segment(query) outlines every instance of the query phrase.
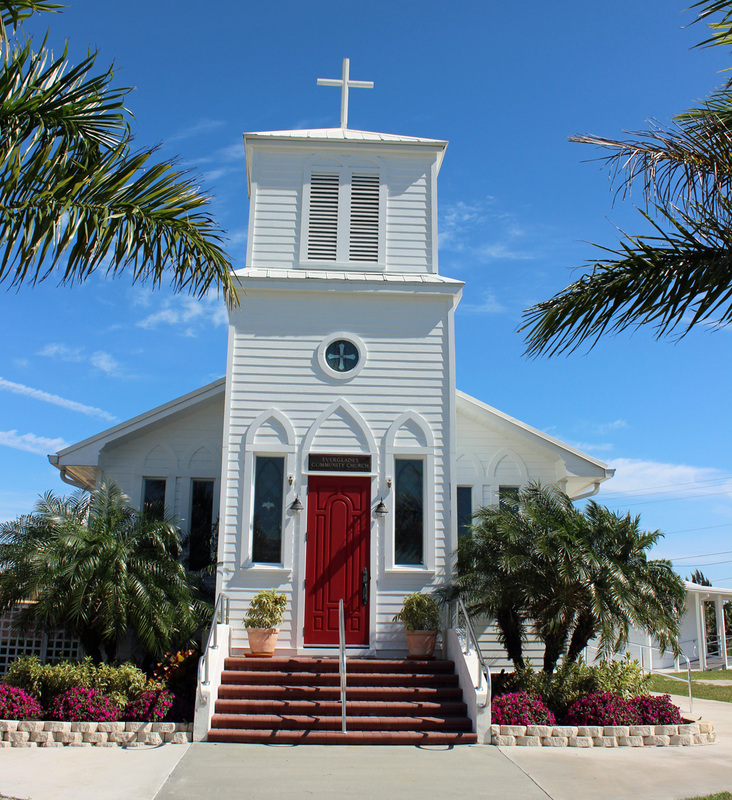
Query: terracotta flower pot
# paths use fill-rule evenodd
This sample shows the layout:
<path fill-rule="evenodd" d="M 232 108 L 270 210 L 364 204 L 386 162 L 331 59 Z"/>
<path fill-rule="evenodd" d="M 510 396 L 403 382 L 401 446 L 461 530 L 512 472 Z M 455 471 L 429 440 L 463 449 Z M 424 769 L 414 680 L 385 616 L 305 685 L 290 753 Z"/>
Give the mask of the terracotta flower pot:
<path fill-rule="evenodd" d="M 272 657 L 275 650 L 279 632 L 278 628 L 247 628 L 251 653 L 251 657 Z"/>
<path fill-rule="evenodd" d="M 437 631 L 422 630 L 420 631 L 405 631 L 407 639 L 409 654 L 409 659 L 432 659 L 436 643 L 437 635 Z"/>

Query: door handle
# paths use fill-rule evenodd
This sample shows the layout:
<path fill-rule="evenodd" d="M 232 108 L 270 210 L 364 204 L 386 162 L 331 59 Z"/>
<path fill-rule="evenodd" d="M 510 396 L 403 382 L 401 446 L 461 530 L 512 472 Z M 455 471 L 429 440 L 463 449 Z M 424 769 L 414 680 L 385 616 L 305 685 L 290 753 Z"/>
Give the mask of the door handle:
<path fill-rule="evenodd" d="M 363 606 L 368 605 L 369 599 L 369 570 L 365 567 L 362 571 L 361 581 L 362 587 L 362 602 Z"/>

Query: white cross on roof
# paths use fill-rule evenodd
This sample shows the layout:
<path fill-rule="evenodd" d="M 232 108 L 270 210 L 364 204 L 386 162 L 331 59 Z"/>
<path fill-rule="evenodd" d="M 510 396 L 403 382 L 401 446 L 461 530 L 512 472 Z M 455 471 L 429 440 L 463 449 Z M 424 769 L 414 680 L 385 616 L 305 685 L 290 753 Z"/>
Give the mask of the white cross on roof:
<path fill-rule="evenodd" d="M 347 58 L 343 58 L 342 80 L 332 79 L 317 79 L 317 86 L 340 86 L 342 91 L 341 102 L 341 114 L 340 127 L 347 130 L 348 124 L 348 96 L 349 88 L 373 88 L 374 84 L 373 81 L 355 81 L 349 79 L 350 60 Z"/>

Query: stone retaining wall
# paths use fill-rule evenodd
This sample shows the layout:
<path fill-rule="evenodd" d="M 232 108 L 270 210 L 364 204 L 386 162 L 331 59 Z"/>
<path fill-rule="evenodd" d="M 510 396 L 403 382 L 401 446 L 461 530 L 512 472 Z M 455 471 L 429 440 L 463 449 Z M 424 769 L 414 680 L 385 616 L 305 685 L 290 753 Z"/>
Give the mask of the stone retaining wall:
<path fill-rule="evenodd" d="M 93 746 L 106 747 L 122 746 L 129 747 L 141 747 L 145 745 L 182 744 L 192 741 L 192 723 L 155 722 L 151 723 L 135 722 L 77 722 L 0 720 L 0 748 L 15 747 L 89 747 Z"/>
<path fill-rule="evenodd" d="M 491 725 L 490 744 L 501 746 L 588 747 L 603 747 L 682 746 L 713 744 L 716 740 L 713 723 L 709 722 L 700 722 L 692 724 L 672 725 L 618 726 L 607 727 L 595 726 L 519 726 Z"/>

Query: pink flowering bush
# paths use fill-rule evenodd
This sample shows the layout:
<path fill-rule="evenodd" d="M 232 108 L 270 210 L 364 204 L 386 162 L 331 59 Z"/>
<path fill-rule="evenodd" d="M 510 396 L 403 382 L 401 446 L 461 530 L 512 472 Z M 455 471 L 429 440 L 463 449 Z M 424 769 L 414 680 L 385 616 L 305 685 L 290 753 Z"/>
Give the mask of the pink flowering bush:
<path fill-rule="evenodd" d="M 610 726 L 633 725 L 639 724 L 639 715 L 632 702 L 613 693 L 600 691 L 581 697 L 569 706 L 564 721 L 566 725 L 599 726 Z"/>
<path fill-rule="evenodd" d="M 501 725 L 555 725 L 555 718 L 553 714 L 545 705 L 540 695 L 522 692 L 504 694 L 494 699 L 492 707 L 492 720 L 494 724 Z"/>
<path fill-rule="evenodd" d="M 22 689 L 10 686 L 4 684 L 0 684 L 0 719 L 13 720 L 27 720 L 38 719 L 42 714 L 42 708 L 39 702 L 31 695 Z"/>
<path fill-rule="evenodd" d="M 677 725 L 683 723 L 679 708 L 672 703 L 669 694 L 661 696 L 642 695 L 630 699 L 629 702 L 638 714 L 639 724 L 650 725 Z"/>
<path fill-rule="evenodd" d="M 93 689 L 74 687 L 54 698 L 49 709 L 51 719 L 66 721 L 95 721 L 99 722 L 116 721 L 120 715 L 120 709 L 113 701 Z"/>
<path fill-rule="evenodd" d="M 162 721 L 173 705 L 174 695 L 166 689 L 155 689 L 143 693 L 135 700 L 129 703 L 125 709 L 123 718 L 127 721 L 152 722 Z"/>

